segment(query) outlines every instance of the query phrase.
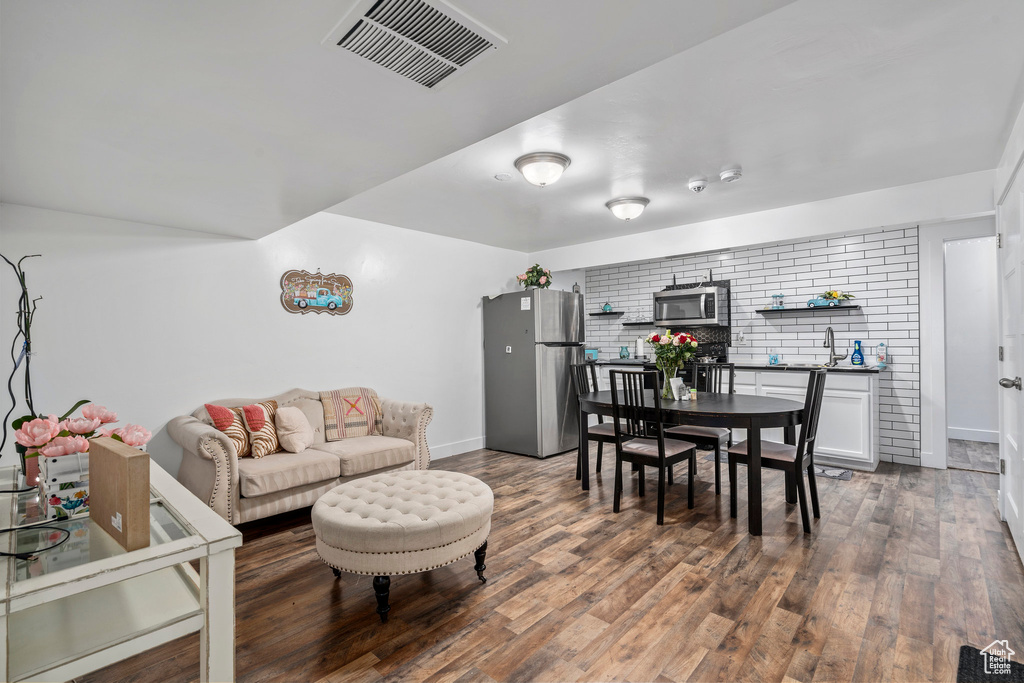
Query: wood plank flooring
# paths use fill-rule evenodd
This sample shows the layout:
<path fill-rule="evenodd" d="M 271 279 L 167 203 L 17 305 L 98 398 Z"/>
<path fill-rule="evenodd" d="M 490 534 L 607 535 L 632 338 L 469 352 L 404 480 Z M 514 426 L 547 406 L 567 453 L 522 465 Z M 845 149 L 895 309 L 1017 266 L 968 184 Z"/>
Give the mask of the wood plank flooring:
<path fill-rule="evenodd" d="M 728 517 L 728 497 L 713 495 L 713 464 L 700 457 L 696 509 L 687 511 L 685 482 L 669 488 L 664 527 L 655 526 L 656 479 L 649 474 L 647 497 L 638 499 L 635 475 L 627 479 L 622 513 L 611 513 L 613 473 L 608 461 L 587 493 L 575 482 L 573 455 L 540 460 L 483 450 L 436 461 L 433 468 L 461 471 L 482 479 L 494 489 L 496 504 L 487 558 L 487 584 L 477 581 L 471 558 L 430 573 L 393 577 L 389 624 L 377 620 L 371 578 L 344 574 L 339 580 L 317 559 L 307 510 L 243 526 L 245 543 L 237 552 L 237 676 L 239 681 L 461 681 L 880 681 L 955 680 L 958 651 L 963 643 L 982 648 L 998 637 L 1019 651 L 1024 645 L 1024 571 L 996 511 L 997 476 L 973 472 L 932 470 L 883 463 L 875 473 L 855 472 L 850 482 L 818 478 L 823 512 L 810 535 L 801 531 L 797 507 L 785 504 L 781 472 L 764 472 L 764 536 L 748 536 L 745 520 Z M 198 677 L 198 637 L 190 636 L 90 675 L 88 681 L 192 681 Z"/>
<path fill-rule="evenodd" d="M 998 472 L 999 462 L 999 455 L 998 444 L 954 439 L 949 439 L 947 449 L 947 466 L 958 469 L 974 470 L 994 473 Z"/>

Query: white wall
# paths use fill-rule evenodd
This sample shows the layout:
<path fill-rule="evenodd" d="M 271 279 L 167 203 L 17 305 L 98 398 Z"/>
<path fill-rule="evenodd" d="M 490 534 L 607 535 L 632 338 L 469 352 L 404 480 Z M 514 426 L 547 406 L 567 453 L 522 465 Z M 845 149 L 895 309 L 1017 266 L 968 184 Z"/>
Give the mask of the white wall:
<path fill-rule="evenodd" d="M 998 286 L 995 237 L 945 241 L 945 323 L 947 436 L 951 438 L 998 443 L 998 401 L 996 381 L 998 377 Z"/>
<path fill-rule="evenodd" d="M 530 263 L 539 262 L 554 270 L 582 268 L 704 252 L 886 227 L 905 226 L 992 214 L 994 210 L 992 186 L 996 171 L 980 171 L 974 173 L 774 209 L 542 251 L 529 254 Z M 746 174 L 743 182 L 756 182 L 756 174 Z"/>
<path fill-rule="evenodd" d="M 33 327 L 33 385 L 37 412 L 63 412 L 79 398 L 88 398 L 116 410 L 124 421 L 139 423 L 158 433 L 148 450 L 172 474 L 177 471 L 181 451 L 166 435 L 165 422 L 211 400 L 228 397 L 264 397 L 296 386 L 316 390 L 363 384 L 375 388 L 381 396 L 432 403 L 436 414 L 427 434 L 434 458 L 483 447 L 481 296 L 516 289 L 513 277 L 528 265 L 525 254 L 320 212 L 259 241 L 230 240 L 192 232 L 4 204 L 0 208 L 0 250 L 9 257 L 41 253 L 25 263 L 31 295 L 43 297 Z M 345 316 L 287 314 L 280 303 L 279 276 L 289 268 L 347 274 L 354 281 L 354 308 Z M 5 265 L 0 280 L 0 341 L 13 339 L 16 278 Z M 14 462 L 13 437 L 9 437 L 2 463 Z"/>

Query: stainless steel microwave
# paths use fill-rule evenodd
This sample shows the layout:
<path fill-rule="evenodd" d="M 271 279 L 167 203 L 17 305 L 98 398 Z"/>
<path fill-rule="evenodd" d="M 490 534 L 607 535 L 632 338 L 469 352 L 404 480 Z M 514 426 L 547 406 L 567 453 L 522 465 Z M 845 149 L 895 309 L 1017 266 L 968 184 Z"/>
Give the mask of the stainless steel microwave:
<path fill-rule="evenodd" d="M 710 286 L 685 289 L 674 289 L 654 293 L 653 297 L 654 323 L 659 326 L 729 326 L 729 291 L 728 287 Z"/>

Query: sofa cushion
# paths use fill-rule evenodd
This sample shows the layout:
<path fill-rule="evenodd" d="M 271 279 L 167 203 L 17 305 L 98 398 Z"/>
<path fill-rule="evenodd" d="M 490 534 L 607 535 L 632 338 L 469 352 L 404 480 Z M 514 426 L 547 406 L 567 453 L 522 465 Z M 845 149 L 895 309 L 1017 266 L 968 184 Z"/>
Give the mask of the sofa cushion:
<path fill-rule="evenodd" d="M 240 494 L 245 497 L 254 497 L 328 480 L 334 479 L 340 476 L 340 459 L 335 455 L 313 449 L 307 449 L 300 453 L 279 452 L 270 454 L 258 459 L 247 458 L 238 460 Z"/>
<path fill-rule="evenodd" d="M 252 457 L 258 459 L 279 450 L 279 444 L 276 432 L 275 415 L 278 405 L 273 399 L 255 404 L 243 406 L 242 411 L 245 426 L 250 436 L 252 451 Z"/>
<path fill-rule="evenodd" d="M 314 443 L 322 443 L 325 441 L 324 426 L 324 413 L 322 404 L 320 400 L 301 397 L 285 403 L 279 402 L 279 408 L 285 406 L 298 408 L 304 414 L 312 429 L 314 436 Z"/>
<path fill-rule="evenodd" d="M 362 387 L 353 387 L 344 389 L 320 392 L 325 421 L 326 441 L 335 441 L 348 438 L 372 435 L 382 435 L 382 412 L 379 398 L 373 389 Z"/>
<path fill-rule="evenodd" d="M 275 415 L 275 424 L 278 440 L 282 449 L 294 453 L 299 453 L 314 444 L 314 432 L 308 420 L 302 411 L 296 407 L 286 406 L 279 407 Z"/>
<path fill-rule="evenodd" d="M 236 449 L 236 457 L 244 457 L 250 455 L 251 447 L 249 435 L 244 424 L 240 408 L 227 408 L 206 403 L 205 407 L 211 423 L 217 429 L 226 434 Z"/>
<path fill-rule="evenodd" d="M 414 443 L 403 439 L 380 436 L 363 436 L 315 445 L 311 450 L 317 450 L 335 455 L 340 460 L 341 476 L 353 476 L 385 467 L 401 465 L 413 461 L 416 455 Z"/>

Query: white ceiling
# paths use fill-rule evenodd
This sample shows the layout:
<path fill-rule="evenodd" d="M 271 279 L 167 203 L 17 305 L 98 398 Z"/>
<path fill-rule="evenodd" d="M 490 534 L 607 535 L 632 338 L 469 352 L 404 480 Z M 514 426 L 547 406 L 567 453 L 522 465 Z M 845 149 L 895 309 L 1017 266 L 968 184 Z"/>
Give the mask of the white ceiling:
<path fill-rule="evenodd" d="M 401 80 L 337 48 L 320 43 L 356 0 L 42 0 L 1 0 L 0 15 L 0 201 L 229 235 L 260 237 L 771 12 L 791 0 L 646 0 L 642 3 L 584 0 L 455 0 L 456 5 L 508 40 L 508 45 L 436 92 Z M 455 217 L 452 209 L 478 176 L 442 171 L 446 177 L 430 180 L 438 191 L 455 193 L 444 209 L 425 222 L 418 216 L 418 202 L 406 202 L 399 184 L 360 201 L 358 212 L 413 228 L 443 233 L 447 224 L 461 234 L 488 210 L 485 202 Z M 572 142 L 561 136 L 558 114 L 514 146 L 559 140 L 577 159 L 572 174 L 595 179 L 604 141 Z M 508 227 L 495 224 L 495 232 L 470 238 L 504 244 Z M 487 160 L 484 178 L 508 165 L 503 150 L 500 158 Z M 544 211 L 525 203 L 512 223 Z M 384 205 L 399 197 L 406 211 L 392 215 Z M 637 116 L 624 106 L 614 114 L 628 124 Z M 625 150 L 638 144 L 625 130 L 619 145 Z M 657 130 L 680 118 L 667 110 Z M 555 189 L 566 198 L 577 179 Z M 472 162 L 443 160 L 440 169 Z M 662 144 L 648 137 L 643 146 Z"/>
<path fill-rule="evenodd" d="M 338 204 L 332 212 L 529 252 L 993 168 L 1024 97 L 1024 3 L 1019 0 L 801 0 L 741 26 Z M 540 150 L 560 151 L 573 159 L 559 183 L 542 189 L 528 185 L 511 166 L 517 155 Z M 644 215 L 628 224 L 613 217 L 603 203 L 621 195 L 644 195 L 652 200 Z M 722 167 L 738 162 L 745 177 L 738 183 L 713 182 L 699 197 L 686 189 L 688 178 L 702 173 L 715 180 Z M 493 175 L 511 171 L 513 182 L 497 182 Z"/>

